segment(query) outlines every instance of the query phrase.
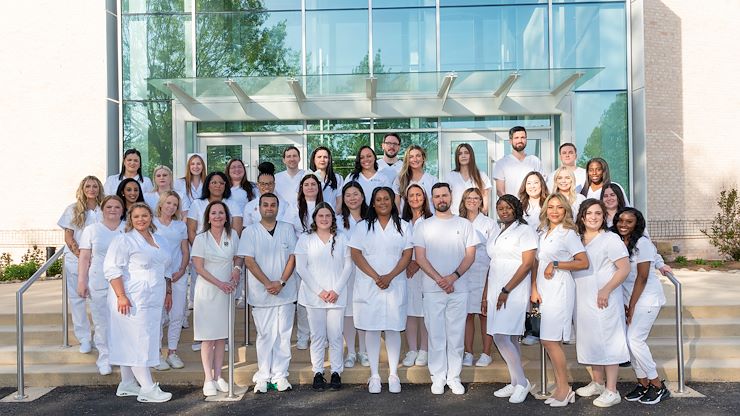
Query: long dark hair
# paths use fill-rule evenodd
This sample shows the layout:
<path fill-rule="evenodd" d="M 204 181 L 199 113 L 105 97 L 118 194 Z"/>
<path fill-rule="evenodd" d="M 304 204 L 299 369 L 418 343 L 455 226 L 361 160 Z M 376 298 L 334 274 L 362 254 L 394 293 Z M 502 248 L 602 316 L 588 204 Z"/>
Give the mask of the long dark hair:
<path fill-rule="evenodd" d="M 615 194 L 617 198 L 618 204 L 617 210 L 623 208 L 627 205 L 626 203 L 626 199 L 622 190 L 620 186 L 614 183 L 610 183 L 604 186 L 601 193 L 600 200 L 603 201 L 604 196 L 604 192 L 607 188 L 612 190 Z"/>
<path fill-rule="evenodd" d="M 374 188 L 371 199 L 371 203 L 368 209 L 366 221 L 368 230 L 374 229 L 374 225 L 378 218 L 375 208 L 375 201 L 376 195 L 380 192 L 387 192 L 390 198 L 391 204 L 391 211 L 390 216 L 398 232 L 403 235 L 398 209 L 396 205 L 393 201 L 395 201 L 395 194 L 391 188 L 386 186 Z"/>
<path fill-rule="evenodd" d="M 362 171 L 362 167 L 360 162 L 361 156 L 362 151 L 366 149 L 370 151 L 374 157 L 374 162 L 373 166 L 376 173 L 378 170 L 377 156 L 374 151 L 370 146 L 364 145 L 358 151 L 355 159 L 353 171 L 350 176 L 351 180 L 356 181 L 359 177 Z"/>
<path fill-rule="evenodd" d="M 601 192 L 599 196 L 599 200 L 603 198 L 603 191 L 611 182 L 608 164 L 605 159 L 597 157 L 589 160 L 586 165 L 586 170 L 587 172 L 585 184 L 583 186 L 580 193 L 585 196 L 588 196 L 588 193 L 591 182 L 590 177 L 588 174 L 588 169 L 592 163 L 597 163 L 601 166 L 602 170 L 602 183 Z"/>
<path fill-rule="evenodd" d="M 526 225 L 527 221 L 523 217 L 523 210 L 522 203 L 519 199 L 514 196 L 510 194 L 505 194 L 498 198 L 496 205 L 497 207 L 499 203 L 506 203 L 514 210 L 515 218 L 515 222 Z"/>
<path fill-rule="evenodd" d="M 333 162 L 331 152 L 326 146 L 320 146 L 313 150 L 310 156 L 310 169 L 315 172 L 317 168 L 314 160 L 316 155 L 318 151 L 325 150 L 328 154 L 328 163 L 326 169 L 323 189 L 319 180 L 319 190 L 325 189 L 330 186 L 333 189 L 337 189 L 338 185 L 337 179 L 333 169 Z"/>
<path fill-rule="evenodd" d="M 119 197 L 123 202 L 123 210 L 122 217 L 126 217 L 128 210 L 127 205 L 128 203 L 124 195 L 124 190 L 127 184 L 132 183 L 136 184 L 139 190 L 139 194 L 137 200 L 133 203 L 145 202 L 141 185 L 136 179 L 132 178 L 126 178 L 120 182 L 115 195 Z"/>
<path fill-rule="evenodd" d="M 430 217 L 433 215 L 429 207 L 428 196 L 422 186 L 415 184 L 411 184 L 406 191 L 406 195 L 408 195 L 408 191 L 412 188 L 418 188 L 422 192 L 423 198 L 423 203 L 421 208 L 422 212 L 421 218 L 425 219 Z M 403 207 L 401 218 L 406 221 L 411 222 L 413 218 L 413 211 L 407 200 Z"/>
<path fill-rule="evenodd" d="M 318 190 L 316 198 L 316 207 L 323 202 L 323 195 L 321 189 L 321 185 L 320 181 L 316 175 L 312 174 L 308 174 L 302 178 L 299 185 L 299 189 L 297 197 L 297 200 L 299 212 L 299 219 L 302 225 L 303 231 L 308 231 L 310 227 L 306 224 L 306 220 L 308 216 L 308 207 L 303 190 L 303 184 L 308 180 L 316 180 Z"/>
<path fill-rule="evenodd" d="M 241 188 L 246 192 L 248 201 L 252 200 L 256 197 L 255 188 L 255 184 L 249 181 L 247 177 L 247 172 L 246 167 L 241 159 L 235 158 L 230 160 L 227 164 L 225 168 L 225 172 L 228 178 L 230 167 L 235 163 L 241 163 L 244 171 L 244 175 L 240 181 L 239 186 Z M 229 188 L 233 186 L 230 176 L 227 185 Z"/>
<path fill-rule="evenodd" d="M 209 187 L 210 182 L 215 176 L 219 176 L 224 182 L 224 191 L 222 196 L 222 200 L 228 199 L 231 195 L 231 190 L 230 181 L 225 173 L 220 171 L 215 171 L 217 172 L 212 172 L 207 175 L 202 187 L 202 191 L 200 199 L 207 200 L 211 197 L 211 193 Z"/>
<path fill-rule="evenodd" d="M 137 169 L 138 181 L 143 183 L 144 179 L 142 171 L 143 160 L 140 152 L 136 148 L 131 148 L 124 152 L 121 164 L 121 169 L 117 179 L 121 180 L 124 178 L 125 168 L 125 162 L 126 156 L 133 154 L 137 155 L 139 159 L 139 168 Z"/>
<path fill-rule="evenodd" d="M 530 197 L 526 191 L 526 183 L 530 176 L 536 176 L 540 182 L 540 186 L 541 186 L 539 202 L 540 208 L 542 208 L 544 204 L 545 200 L 549 194 L 549 191 L 547 185 L 543 176 L 540 172 L 534 171 L 530 171 L 525 177 L 518 191 L 519 199 L 524 210 L 524 211 L 528 211 L 529 207 L 529 201 Z"/>
<path fill-rule="evenodd" d="M 331 252 L 332 256 L 334 251 L 336 240 L 337 232 L 337 228 L 336 215 L 334 210 L 331 205 L 326 202 L 317 202 L 316 206 L 312 215 L 312 222 L 308 233 L 313 233 L 317 232 L 316 218 L 317 214 L 320 209 L 325 208 L 331 212 L 332 216 L 332 224 L 330 228 L 330 232 L 332 236 Z"/>
<path fill-rule="evenodd" d="M 626 213 L 630 213 L 635 216 L 636 222 L 634 230 L 628 237 L 626 244 L 630 257 L 637 253 L 638 249 L 636 247 L 637 242 L 644 234 L 646 226 L 646 222 L 642 213 L 637 209 L 630 207 L 625 207 L 616 212 L 613 219 L 613 224 L 610 230 L 618 234 L 624 242 L 624 236 L 618 233 L 617 225 L 621 215 Z"/>
<path fill-rule="evenodd" d="M 352 180 L 346 183 L 345 183 L 342 189 L 342 200 L 341 213 L 343 220 L 343 227 L 345 230 L 349 230 L 350 226 L 349 220 L 351 215 L 350 209 L 344 201 L 344 197 L 347 190 L 351 188 L 355 188 L 359 191 L 362 198 L 360 209 L 360 215 L 362 219 L 366 219 L 367 216 L 368 206 L 365 200 L 364 190 L 358 182 L 354 180 Z"/>
<path fill-rule="evenodd" d="M 593 198 L 589 198 L 582 202 L 579 209 L 576 220 L 576 224 L 577 232 L 580 236 L 582 241 L 583 241 L 586 230 L 585 221 L 585 216 L 587 211 L 591 206 L 595 205 L 599 205 L 602 210 L 602 224 L 599 230 L 607 230 L 608 228 L 606 224 L 607 222 L 607 217 L 606 208 L 603 202 L 599 200 Z"/>
<path fill-rule="evenodd" d="M 209 203 L 206 207 L 204 211 L 203 218 L 203 226 L 202 233 L 209 231 L 211 229 L 211 225 L 209 221 L 209 216 L 211 208 L 216 205 L 220 205 L 224 208 L 226 216 L 226 220 L 224 226 L 227 234 L 227 238 L 231 239 L 231 215 L 228 207 L 226 203 L 222 201 L 214 201 Z"/>
<path fill-rule="evenodd" d="M 480 172 L 477 166 L 475 159 L 475 154 L 473 149 L 471 145 L 467 143 L 462 143 L 457 146 L 455 153 L 455 168 L 452 170 L 459 173 L 461 168 L 459 160 L 460 153 L 463 148 L 467 149 L 470 156 L 470 160 L 468 166 L 468 173 L 472 179 L 478 189 L 483 189 L 483 183 Z"/>

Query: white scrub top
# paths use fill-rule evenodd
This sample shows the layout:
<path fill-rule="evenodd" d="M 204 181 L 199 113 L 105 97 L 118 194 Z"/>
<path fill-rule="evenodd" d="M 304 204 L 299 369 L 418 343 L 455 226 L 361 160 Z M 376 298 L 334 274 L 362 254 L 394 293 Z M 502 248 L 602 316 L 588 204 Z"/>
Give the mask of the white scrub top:
<path fill-rule="evenodd" d="M 152 211 L 156 211 L 156 208 L 160 198 L 160 194 L 157 192 L 151 191 L 153 192 L 148 192 L 143 195 L 144 201 L 152 210 Z"/>
<path fill-rule="evenodd" d="M 160 222 L 159 218 L 155 217 L 153 220 L 154 225 L 158 228 L 155 234 L 160 236 L 166 240 L 172 251 L 171 252 L 173 267 L 178 270 L 181 264 L 183 254 L 181 244 L 183 240 L 188 240 L 187 227 L 184 221 L 178 220 L 173 220 L 167 226 Z"/>
<path fill-rule="evenodd" d="M 345 183 L 355 180 L 359 183 L 362 188 L 366 203 L 370 206 L 373 190 L 379 187 L 391 187 L 393 181 L 390 181 L 388 176 L 379 171 L 369 178 L 365 177 L 363 173 L 358 173 L 356 180 L 353 174 L 349 174 L 345 179 Z"/>
<path fill-rule="evenodd" d="M 201 233 L 204 224 L 203 221 L 205 210 L 210 202 L 206 199 L 195 199 L 189 209 L 187 218 L 196 221 L 196 233 Z M 229 199 L 224 199 L 223 201 L 227 206 L 233 221 L 233 217 L 241 217 L 243 214 L 243 210 L 239 210 L 237 205 Z"/>
<path fill-rule="evenodd" d="M 406 309 L 407 299 L 405 270 L 393 278 L 388 288 L 381 290 L 372 278 L 357 267 L 353 296 L 354 320 L 356 328 L 364 330 L 386 330 L 403 331 L 406 326 L 407 313 Z M 411 226 L 406 222 L 401 220 L 401 233 L 391 219 L 386 225 L 385 230 L 377 220 L 369 231 L 367 221 L 361 221 L 355 229 L 349 242 L 349 246 L 360 251 L 370 266 L 380 275 L 388 274 L 398 263 L 404 251 L 413 247 Z"/>
<path fill-rule="evenodd" d="M 79 248 L 90 250 L 91 254 L 90 264 L 88 274 L 88 285 L 91 290 L 102 290 L 108 288 L 108 282 L 105 277 L 104 272 L 104 262 L 106 254 L 111 243 L 115 237 L 124 233 L 125 225 L 125 221 L 121 221 L 115 229 L 111 230 L 101 222 L 91 224 L 84 229 L 78 242 Z"/>
<path fill-rule="evenodd" d="M 655 271 L 654 262 L 657 254 L 657 250 L 651 241 L 647 238 L 643 236 L 637 242 L 632 256 L 630 260 L 631 271 L 622 286 L 623 290 L 624 304 L 629 305 L 630 300 L 636 279 L 637 275 L 637 264 L 645 262 L 650 262 L 649 273 L 646 285 L 636 305 L 642 307 L 658 307 L 663 306 L 666 302 L 662 285 Z"/>
<path fill-rule="evenodd" d="M 480 212 L 472 223 L 474 231 L 477 235 L 478 243 L 476 246 L 475 260 L 464 276 L 468 281 L 469 289 L 468 313 L 481 313 L 481 304 L 482 296 L 488 273 L 490 262 L 490 258 L 486 249 L 486 245 L 488 240 L 499 233 L 500 229 L 497 222 Z"/>
<path fill-rule="evenodd" d="M 325 243 L 315 233 L 301 235 L 295 248 L 296 264 L 297 271 L 301 279 L 298 297 L 298 303 L 304 306 L 312 308 L 342 308 L 346 307 L 347 292 L 346 288 L 347 282 L 354 266 L 351 261 L 346 236 L 339 234 L 331 238 Z M 332 290 L 339 295 L 336 303 L 328 303 L 317 297 L 322 290 Z M 332 240 L 335 240 L 334 247 L 332 254 Z"/>
<path fill-rule="evenodd" d="M 336 205 L 337 198 L 341 198 L 342 188 L 344 184 L 344 180 L 339 174 L 335 173 L 334 174 L 336 178 L 337 184 L 336 188 L 333 188 L 322 180 L 320 174 L 317 172 L 309 172 L 319 178 L 323 199 L 323 201 L 328 203 L 336 210 Z"/>
<path fill-rule="evenodd" d="M 247 192 L 240 186 L 231 187 L 231 195 L 228 199 L 234 202 L 239 210 L 239 212 L 243 212 L 246 205 L 249 202 Z M 256 185 L 256 184 L 250 182 L 249 184 L 252 188 L 253 192 L 253 197 L 252 201 L 259 199 L 260 193 Z"/>
<path fill-rule="evenodd" d="M 418 182 L 413 180 L 409 182 L 408 186 L 415 184 L 420 185 L 424 190 L 427 195 L 427 198 L 429 205 L 430 212 L 434 213 L 434 209 L 432 201 L 432 187 L 438 182 L 439 182 L 437 178 L 426 172 L 425 172 L 422 177 Z M 392 185 L 392 188 L 396 195 L 400 195 L 400 180 L 397 176 Z M 405 203 L 405 198 L 402 198 L 401 204 L 399 207 L 399 212 L 403 210 L 403 207 Z"/>
<path fill-rule="evenodd" d="M 125 177 L 123 179 L 119 179 L 119 174 L 108 176 L 104 185 L 104 189 L 105 195 L 115 195 L 118 187 Z M 150 178 L 146 177 L 143 177 L 143 181 L 139 181 L 142 193 L 147 193 L 153 191 L 153 184 Z M 138 175 L 137 175 L 136 179 L 139 180 Z"/>
<path fill-rule="evenodd" d="M 98 222 L 102 220 L 102 213 L 101 208 L 96 206 L 94 210 L 87 210 L 86 212 L 85 223 L 83 227 L 78 227 L 72 224 L 74 213 L 74 208 L 76 204 L 70 204 L 65 210 L 59 219 L 57 224 L 60 228 L 73 230 L 73 237 L 79 244 L 83 229 L 87 226 Z M 76 265 L 79 259 L 72 252 L 66 244 L 65 247 L 65 261 L 71 268 L 71 270 L 77 270 Z"/>
<path fill-rule="evenodd" d="M 302 178 L 306 175 L 306 171 L 302 169 L 299 169 L 295 176 L 291 177 L 286 170 L 274 175 L 275 181 L 275 192 L 281 197 L 292 205 L 296 205 L 299 185 Z"/>
<path fill-rule="evenodd" d="M 521 161 L 511 154 L 507 154 L 495 163 L 492 177 L 496 180 L 505 180 L 505 193 L 517 196 L 523 181 L 529 172 L 534 171 L 542 173 L 542 162 L 535 155 L 528 155 Z"/>
<path fill-rule="evenodd" d="M 528 223 L 526 224 L 536 232 L 540 224 L 540 220 L 541 208 L 538 201 L 530 201 L 528 207 L 523 214 L 523 219 Z"/>
<path fill-rule="evenodd" d="M 193 201 L 199 199 L 202 195 L 203 183 L 201 183 L 196 187 L 190 185 L 191 196 L 186 192 L 187 186 L 184 178 L 179 178 L 175 180 L 173 188 L 178 193 L 181 198 L 181 211 L 188 211 Z"/>
<path fill-rule="evenodd" d="M 345 318 L 353 316 L 353 299 L 354 283 L 357 270 L 354 266 L 347 283 L 347 302 L 344 313 Z M 340 214 L 336 216 L 337 226 L 337 232 L 344 234 L 347 241 L 350 241 L 351 237 L 359 222 L 350 214 L 349 217 L 349 229 L 344 228 L 343 216 Z"/>
<path fill-rule="evenodd" d="M 262 218 L 259 209 L 259 196 L 251 201 L 247 202 L 242 213 L 243 221 L 243 225 L 245 228 L 250 225 L 260 222 Z M 294 214 L 294 209 L 289 203 L 280 197 L 278 197 L 278 208 L 277 221 L 291 221 Z"/>
<path fill-rule="evenodd" d="M 456 215 L 459 215 L 459 208 L 462 201 L 463 192 L 470 188 L 478 188 L 472 176 L 466 181 L 460 173 L 461 172 L 452 171 L 447 176 L 446 181 L 450 186 L 452 190 L 452 204 L 450 208 L 451 212 Z M 491 180 L 485 172 L 478 170 L 481 177 L 483 187 L 480 191 L 489 190 L 492 188 Z"/>
<path fill-rule="evenodd" d="M 399 175 L 403 165 L 403 161 L 400 159 L 392 165 L 389 165 L 382 157 L 377 160 L 378 166 L 378 170 L 381 171 L 389 170 L 393 172 L 388 175 L 391 177 L 396 177 Z"/>

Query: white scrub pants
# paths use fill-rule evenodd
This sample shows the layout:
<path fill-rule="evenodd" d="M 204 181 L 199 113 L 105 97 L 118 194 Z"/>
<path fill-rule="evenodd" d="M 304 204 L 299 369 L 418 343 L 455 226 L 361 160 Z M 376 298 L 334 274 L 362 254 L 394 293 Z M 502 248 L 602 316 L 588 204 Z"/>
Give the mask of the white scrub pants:
<path fill-rule="evenodd" d="M 654 379 L 658 377 L 656 365 L 649 348 L 646 342 L 654 322 L 659 314 L 660 308 L 656 306 L 648 307 L 644 307 L 636 306 L 635 310 L 633 314 L 631 324 L 627 326 L 627 338 L 628 346 L 632 356 L 632 364 L 637 378 L 643 378 Z"/>
<path fill-rule="evenodd" d="M 291 356 L 291 337 L 295 312 L 294 305 L 291 303 L 282 305 L 269 307 L 252 307 L 252 315 L 255 323 L 257 335 L 256 346 L 258 370 L 253 377 L 253 382 L 258 383 L 262 381 L 276 383 L 279 379 L 288 377 L 288 372 Z"/>
<path fill-rule="evenodd" d="M 164 316 L 162 320 L 162 325 L 168 324 L 167 337 L 167 344 L 168 350 L 177 350 L 183 323 L 187 306 L 186 301 L 188 285 L 187 284 L 187 275 L 183 275 L 178 281 L 172 284 L 172 305 L 169 313 L 164 309 Z M 161 332 L 164 336 L 164 331 Z"/>
<path fill-rule="evenodd" d="M 309 319 L 307 313 L 307 309 L 304 305 L 296 304 L 296 310 L 297 332 L 297 340 L 299 341 L 308 342 L 310 335 L 310 330 Z"/>
<path fill-rule="evenodd" d="M 99 354 L 96 363 L 99 368 L 105 366 L 109 365 L 109 353 L 107 341 L 109 325 L 110 310 L 107 301 L 108 288 L 96 290 L 90 288 L 90 306 L 94 330 L 94 341 Z"/>
<path fill-rule="evenodd" d="M 65 261 L 64 266 L 66 270 L 66 281 L 68 293 L 68 297 L 72 318 L 74 332 L 75 336 L 80 343 L 91 341 L 91 326 L 87 315 L 85 298 L 81 298 L 77 293 L 78 275 L 78 262 Z"/>
<path fill-rule="evenodd" d="M 428 292 L 423 295 L 424 318 L 429 337 L 428 342 L 429 349 L 428 354 L 428 367 L 433 382 L 444 382 L 459 381 L 462 368 L 462 362 L 464 350 L 464 335 L 468 296 L 468 292 L 455 292 L 448 294 L 441 292 Z"/>
<path fill-rule="evenodd" d="M 314 373 L 323 373 L 324 367 L 325 344 L 328 340 L 329 347 L 331 372 L 341 374 L 343 371 L 343 330 L 344 307 L 332 308 L 315 308 L 307 307 L 307 312 L 311 337 L 310 352 L 312 367 Z"/>

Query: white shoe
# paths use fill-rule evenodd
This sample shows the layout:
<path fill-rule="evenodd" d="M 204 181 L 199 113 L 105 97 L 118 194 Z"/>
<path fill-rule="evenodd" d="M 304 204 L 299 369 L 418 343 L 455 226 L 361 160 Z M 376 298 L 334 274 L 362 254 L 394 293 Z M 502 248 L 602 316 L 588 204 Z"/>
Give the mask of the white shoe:
<path fill-rule="evenodd" d="M 116 393 L 117 397 L 138 396 L 140 393 L 140 386 L 136 382 L 128 383 L 121 382 L 118 386 Z"/>
<path fill-rule="evenodd" d="M 243 298 L 238 298 L 236 301 L 236 308 L 239 309 L 245 309 L 246 305 L 245 299 Z"/>
<path fill-rule="evenodd" d="M 486 367 L 492 363 L 492 357 L 487 354 L 483 353 L 482 353 L 479 358 L 475 364 L 476 367 Z"/>
<path fill-rule="evenodd" d="M 159 386 L 159 383 L 155 383 L 149 391 L 145 391 L 141 389 L 139 394 L 137 397 L 137 401 L 142 402 L 147 402 L 160 403 L 169 401 L 172 397 L 172 393 L 162 391 Z"/>
<path fill-rule="evenodd" d="M 447 386 L 451 388 L 452 393 L 456 395 L 461 395 L 465 393 L 465 389 L 464 387 L 459 380 L 452 380 L 454 381 L 449 381 L 447 382 Z"/>
<path fill-rule="evenodd" d="M 216 382 L 217 388 L 220 392 L 225 392 L 226 394 L 229 390 L 229 383 L 224 380 L 223 378 L 219 378 Z"/>
<path fill-rule="evenodd" d="M 416 351 L 408 351 L 405 356 L 401 364 L 405 367 L 411 367 L 415 364 L 418 354 Z"/>
<path fill-rule="evenodd" d="M 99 374 L 103 376 L 109 375 L 112 373 L 112 369 L 110 365 L 102 365 L 98 367 Z"/>
<path fill-rule="evenodd" d="M 358 357 L 360 362 L 363 367 L 369 367 L 370 365 L 369 359 L 367 353 L 366 353 L 360 352 L 362 353 L 358 353 Z"/>
<path fill-rule="evenodd" d="M 539 342 L 539 338 L 531 335 L 527 335 L 522 339 L 521 344 L 529 346 L 534 345 L 538 343 Z"/>
<path fill-rule="evenodd" d="M 170 367 L 165 358 L 160 357 L 160 361 L 158 365 L 154 367 L 157 371 L 165 371 L 170 370 Z"/>
<path fill-rule="evenodd" d="M 267 381 L 260 381 L 255 384 L 253 392 L 256 394 L 267 393 L 268 390 Z"/>
<path fill-rule="evenodd" d="M 575 402 L 575 396 L 576 396 L 575 392 L 571 391 L 566 395 L 566 398 L 562 401 L 560 401 L 551 397 L 552 401 L 548 404 L 552 407 L 563 407 L 567 406 L 567 405 Z"/>
<path fill-rule="evenodd" d="M 593 401 L 594 405 L 598 407 L 610 407 L 614 405 L 619 404 L 621 400 L 620 394 L 606 389 Z"/>
<path fill-rule="evenodd" d="M 227 341 L 224 346 L 224 351 L 227 352 L 229 351 L 229 345 Z"/>
<path fill-rule="evenodd" d="M 526 386 L 516 385 L 512 394 L 509 398 L 509 402 L 517 404 L 525 401 L 530 391 L 531 387 L 529 380 L 527 380 Z"/>
<path fill-rule="evenodd" d="M 216 382 L 211 380 L 212 381 L 206 381 L 204 384 L 202 389 L 204 396 L 208 397 L 217 395 L 218 393 L 218 388 Z"/>
<path fill-rule="evenodd" d="M 309 345 L 309 341 L 307 340 L 298 340 L 296 344 L 296 348 L 299 350 L 304 350 L 308 349 Z"/>
<path fill-rule="evenodd" d="M 368 383 L 368 389 L 369 393 L 373 394 L 377 394 L 381 392 L 381 380 L 379 376 L 373 376 L 369 378 Z"/>
<path fill-rule="evenodd" d="M 83 354 L 87 354 L 91 352 L 92 350 L 92 345 L 90 341 L 82 341 L 79 348 L 79 352 Z"/>
<path fill-rule="evenodd" d="M 279 392 L 283 392 L 285 391 L 292 390 L 292 386 L 288 381 L 286 378 L 281 378 L 276 381 L 276 387 Z"/>
<path fill-rule="evenodd" d="M 445 384 L 444 380 L 439 382 L 433 382 L 431 386 L 431 393 L 437 395 L 445 394 L 444 393 L 445 388 Z"/>
<path fill-rule="evenodd" d="M 493 393 L 495 397 L 504 398 L 506 398 L 511 397 L 514 392 L 514 386 L 511 384 L 507 384 L 506 386 L 502 388 L 497 390 Z"/>
<path fill-rule="evenodd" d="M 176 353 L 173 353 L 168 355 L 166 361 L 170 366 L 171 368 L 176 369 L 180 369 L 185 367 L 183 366 L 185 366 L 183 362 Z"/>
<path fill-rule="evenodd" d="M 346 368 L 350 368 L 354 367 L 357 357 L 356 353 L 348 353 L 344 361 L 344 367 Z"/>
<path fill-rule="evenodd" d="M 188 316 L 185 316 L 182 321 L 182 323 L 181 325 L 183 329 L 188 329 L 190 326 L 188 318 Z"/>
<path fill-rule="evenodd" d="M 191 347 L 193 351 L 197 351 L 196 352 L 201 350 L 201 342 L 199 341 L 195 342 L 194 342 Z"/>
<path fill-rule="evenodd" d="M 592 381 L 587 385 L 576 390 L 576 394 L 581 397 L 589 397 L 602 394 L 605 390 L 605 386 Z"/>
<path fill-rule="evenodd" d="M 389 392 L 392 393 L 400 393 L 401 391 L 401 387 L 400 378 L 396 375 L 390 375 L 388 379 L 389 388 Z"/>
<path fill-rule="evenodd" d="M 427 366 L 428 362 L 428 352 L 424 350 L 419 350 L 418 353 L 415 363 L 415 366 Z"/>
<path fill-rule="evenodd" d="M 472 353 L 466 352 L 465 351 L 462 362 L 462 366 L 468 367 L 473 365 L 473 361 L 474 357 Z"/>

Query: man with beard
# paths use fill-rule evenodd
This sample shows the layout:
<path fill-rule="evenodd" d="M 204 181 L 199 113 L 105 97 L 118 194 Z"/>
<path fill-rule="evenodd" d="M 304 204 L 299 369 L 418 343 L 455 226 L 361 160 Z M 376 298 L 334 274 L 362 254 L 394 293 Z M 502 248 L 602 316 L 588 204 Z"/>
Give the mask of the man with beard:
<path fill-rule="evenodd" d="M 381 172 L 387 169 L 391 170 L 384 172 L 391 180 L 391 184 L 397 175 L 398 176 L 403 164 L 398 158 L 398 154 L 401 144 L 401 138 L 395 133 L 388 133 L 384 136 L 382 144 L 383 157 L 377 160 L 378 167 L 378 171 Z"/>
<path fill-rule="evenodd" d="M 503 157 L 497 161 L 494 167 L 493 174 L 496 184 L 496 190 L 498 197 L 506 194 L 517 195 L 521 186 L 523 181 L 529 172 L 535 171 L 543 173 L 541 161 L 535 155 L 527 155 L 525 151 L 527 143 L 527 133 L 525 128 L 521 126 L 515 126 L 509 130 L 509 140 L 512 147 L 512 153 Z"/>
<path fill-rule="evenodd" d="M 432 200 L 435 210 L 435 215 L 425 220 L 415 229 L 413 238 L 416 260 L 422 271 L 423 310 L 425 323 L 429 336 L 428 343 L 429 347 L 428 366 L 432 380 L 431 390 L 433 394 L 444 394 L 445 383 L 454 394 L 464 394 L 465 390 L 460 381 L 464 348 L 464 332 L 469 288 L 467 279 L 464 275 L 474 261 L 475 249 L 478 239 L 470 221 L 450 213 L 451 191 L 449 184 L 441 182 L 432 186 Z"/>

